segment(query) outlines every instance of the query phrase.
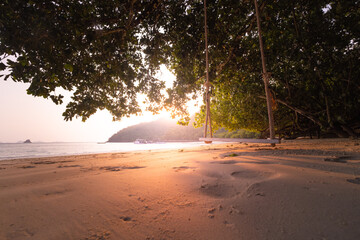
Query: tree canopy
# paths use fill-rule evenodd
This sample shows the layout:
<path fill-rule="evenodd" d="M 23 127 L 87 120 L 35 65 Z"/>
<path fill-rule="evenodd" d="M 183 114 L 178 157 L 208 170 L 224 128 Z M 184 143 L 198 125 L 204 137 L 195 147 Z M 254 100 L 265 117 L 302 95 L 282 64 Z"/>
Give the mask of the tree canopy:
<path fill-rule="evenodd" d="M 64 0 L 50 1 L 33 1 L 13 0 L 0 2 L 0 54 L 4 57 L 8 55 L 16 56 L 16 61 L 8 60 L 7 67 L 11 69 L 10 75 L 14 81 L 26 82 L 30 83 L 28 94 L 50 98 L 56 103 L 62 103 L 62 96 L 56 94 L 56 88 L 60 87 L 73 92 L 72 99 L 68 105 L 64 116 L 66 120 L 71 119 L 75 116 L 80 116 L 85 120 L 98 109 L 107 109 L 117 118 L 138 113 L 140 109 L 136 99 L 136 93 L 147 93 L 149 102 L 160 102 L 162 95 L 159 90 L 164 87 L 164 83 L 154 77 L 154 72 L 158 69 L 161 59 L 156 59 L 156 53 L 150 54 L 156 49 L 153 31 L 157 32 L 156 19 L 162 8 L 154 1 L 68 1 Z"/>
<path fill-rule="evenodd" d="M 41 1 L 6 0 L 0 3 L 0 57 L 15 56 L 17 60 L 10 60 L 0 68 L 10 70 L 10 75 L 14 81 L 30 83 L 28 94 L 50 98 L 56 103 L 61 103 L 62 96 L 56 94 L 56 88 L 63 88 L 74 93 L 63 116 L 68 120 L 78 115 L 85 120 L 98 109 L 108 109 L 116 119 L 141 112 L 136 99 L 137 93 L 146 93 L 150 110 L 156 111 L 161 107 L 171 108 L 179 114 L 184 113 L 184 103 L 203 90 L 205 71 L 203 2 L 198 0 L 186 0 L 182 1 L 166 0 L 147 1 L 143 0 L 113 1 L 69 1 L 65 0 Z M 290 137 L 307 132 L 322 131 L 333 132 L 340 136 L 357 136 L 360 125 L 360 53 L 360 0 L 321 0 L 317 1 L 301 0 L 292 1 L 262 0 L 259 4 L 268 72 L 271 72 L 270 87 L 273 99 L 276 133 Z M 265 95 L 261 74 L 261 65 L 253 1 L 208 0 L 208 14 L 210 73 L 212 96 L 211 106 L 213 122 L 217 128 L 224 127 L 233 130 L 242 128 L 263 132 L 265 137 L 267 130 L 267 120 Z M 165 84 L 154 77 L 161 64 L 165 64 L 177 76 L 173 88 L 167 90 L 167 96 L 161 94 Z M 204 108 L 197 116 L 199 125 L 204 120 Z"/>

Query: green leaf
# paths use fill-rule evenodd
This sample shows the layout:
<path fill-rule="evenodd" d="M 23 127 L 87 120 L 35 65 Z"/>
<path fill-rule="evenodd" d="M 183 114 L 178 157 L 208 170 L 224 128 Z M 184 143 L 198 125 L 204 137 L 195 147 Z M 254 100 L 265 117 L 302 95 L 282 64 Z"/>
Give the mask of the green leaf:
<path fill-rule="evenodd" d="M 6 69 L 6 65 L 0 62 L 0 71 L 2 71 Z"/>
<path fill-rule="evenodd" d="M 64 67 L 65 69 L 71 72 L 73 72 L 73 66 L 70 64 L 65 64 Z"/>

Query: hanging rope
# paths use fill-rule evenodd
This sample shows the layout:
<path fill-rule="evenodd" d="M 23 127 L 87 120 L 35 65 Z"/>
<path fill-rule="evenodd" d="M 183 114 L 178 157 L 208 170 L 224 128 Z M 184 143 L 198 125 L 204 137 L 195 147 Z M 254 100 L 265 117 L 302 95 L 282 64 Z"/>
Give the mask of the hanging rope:
<path fill-rule="evenodd" d="M 210 137 L 213 138 L 211 121 L 210 110 L 210 93 L 209 89 L 211 84 L 210 85 L 209 76 L 209 70 L 208 51 L 208 37 L 207 18 L 207 13 L 206 0 L 204 0 L 204 13 L 205 37 L 205 42 L 206 62 L 206 81 L 204 85 L 205 85 L 205 92 L 206 112 L 205 127 L 204 132 L 204 138 L 208 137 L 207 136 L 208 130 L 208 126 L 209 124 Z"/>
<path fill-rule="evenodd" d="M 275 138 L 274 124 L 272 108 L 271 95 L 269 87 L 269 74 L 266 69 L 266 64 L 261 33 L 259 13 L 258 11 L 257 0 L 254 0 L 255 8 L 257 23 L 259 38 L 261 57 L 263 71 L 262 75 L 264 81 L 267 104 L 269 122 L 270 140 L 264 140 L 267 142 L 271 142 L 271 146 L 275 146 L 274 138 Z M 204 14 L 205 42 L 206 64 L 206 81 L 204 85 L 205 87 L 206 116 L 205 122 L 204 135 L 204 139 L 205 143 L 211 143 L 213 139 L 212 127 L 211 125 L 210 102 L 210 91 L 209 91 L 211 84 L 209 78 L 209 71 L 208 48 L 208 36 L 207 15 L 207 11 L 206 0 L 204 0 Z M 207 138 L 208 130 L 208 125 L 210 132 L 210 139 Z"/>
<path fill-rule="evenodd" d="M 272 107 L 272 103 L 271 99 L 272 97 L 269 88 L 269 75 L 268 71 L 267 73 L 265 56 L 263 46 L 261 30 L 259 13 L 258 9 L 257 0 L 254 0 L 255 10 L 256 15 L 258 32 L 261 56 L 262 66 L 263 71 L 262 75 L 265 87 L 265 91 L 267 103 L 268 116 L 269 124 L 270 139 L 275 139 L 274 122 Z"/>

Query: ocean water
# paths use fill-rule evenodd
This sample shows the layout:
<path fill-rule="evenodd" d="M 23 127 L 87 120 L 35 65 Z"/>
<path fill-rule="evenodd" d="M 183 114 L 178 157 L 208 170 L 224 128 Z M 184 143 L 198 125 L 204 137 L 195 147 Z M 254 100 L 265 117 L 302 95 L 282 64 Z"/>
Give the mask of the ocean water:
<path fill-rule="evenodd" d="M 56 156 L 76 155 L 83 154 L 102 153 L 115 152 L 122 152 L 146 150 L 167 149 L 180 149 L 184 148 L 198 146 L 205 144 L 202 142 L 177 142 L 165 143 L 143 144 L 134 144 L 133 142 L 125 143 L 105 143 L 101 144 L 97 143 L 71 143 L 68 142 L 64 143 L 33 143 L 29 144 L 19 143 L 0 143 L 0 160 L 41 157 Z"/>

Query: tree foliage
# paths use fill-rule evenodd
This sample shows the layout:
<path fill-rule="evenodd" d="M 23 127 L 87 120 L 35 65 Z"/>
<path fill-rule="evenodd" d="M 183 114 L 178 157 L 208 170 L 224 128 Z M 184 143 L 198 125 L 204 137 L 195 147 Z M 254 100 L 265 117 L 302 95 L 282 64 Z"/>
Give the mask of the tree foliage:
<path fill-rule="evenodd" d="M 57 104 L 62 102 L 62 96 L 56 94 L 56 89 L 60 87 L 73 92 L 72 98 L 64 114 L 65 119 L 71 119 L 75 116 L 80 116 L 85 120 L 98 109 L 107 109 L 117 118 L 141 112 L 136 99 L 136 93 L 146 93 L 150 102 L 160 102 L 162 98 L 160 90 L 165 84 L 154 77 L 154 73 L 158 68 L 158 63 L 154 63 L 156 56 L 157 43 L 154 39 L 152 31 L 157 31 L 156 20 L 161 10 L 156 1 L 68 1 L 64 0 L 44 1 L 11 0 L 0 3 L 0 54 L 4 57 L 8 55 L 16 56 L 16 61 L 8 60 L 7 65 L 11 71 L 10 75 L 14 81 L 29 82 L 28 94 L 50 98 Z"/>
<path fill-rule="evenodd" d="M 203 1 L 195 0 L 176 1 L 172 0 L 147 1 L 143 0 L 115 1 L 68 1 L 64 0 L 38 1 L 5 0 L 0 3 L 0 56 L 15 55 L 17 60 L 7 62 L 7 68 L 11 70 L 10 75 L 15 81 L 31 83 L 27 93 L 37 96 L 49 97 L 56 103 L 61 103 L 62 96 L 56 94 L 55 89 L 60 87 L 73 92 L 73 96 L 64 115 L 66 120 L 79 115 L 85 120 L 98 109 L 108 109 L 117 119 L 141 111 L 135 97 L 138 92 L 147 94 L 150 110 L 156 111 L 162 106 L 175 109 L 177 114 L 185 113 L 185 102 L 203 91 L 205 70 Z M 333 131 L 339 136 L 356 136 L 360 127 L 360 72 L 359 66 L 360 16 L 360 0 L 345 0 L 341 1 L 327 0 L 312 1 L 306 0 L 287 1 L 277 0 L 261 0 L 259 4 L 268 71 L 272 73 L 270 83 L 274 106 L 276 133 L 290 137 L 313 131 Z M 263 132 L 265 137 L 267 130 L 267 120 L 265 96 L 261 73 L 260 57 L 253 1 L 208 0 L 208 14 L 210 73 L 212 88 L 211 112 L 215 128 L 225 127 L 230 130 L 245 129 Z M 175 81 L 166 98 L 160 91 L 165 85 L 153 76 L 163 63 L 177 75 Z M 203 109 L 197 116 L 199 126 L 205 118 Z"/>
<path fill-rule="evenodd" d="M 299 1 L 262 1 L 260 5 L 263 35 L 268 70 L 272 73 L 270 83 L 274 106 L 275 122 L 277 133 L 291 137 L 301 134 L 319 131 L 333 132 L 339 136 L 358 136 L 360 110 L 359 105 L 360 81 L 359 60 L 360 20 L 359 1 Z M 266 135 L 268 126 L 264 88 L 261 79 L 261 66 L 257 32 L 252 1 L 209 1 L 209 37 L 212 84 L 212 117 L 215 128 L 223 126 L 233 130 L 243 128 L 260 131 Z M 206 65 L 200 61 L 192 60 L 195 64 L 199 62 L 199 66 L 193 65 L 194 72 Z M 198 116 L 199 124 L 204 120 L 204 107 Z M 180 37 L 186 32 L 178 32 Z M 182 61 L 189 62 L 186 56 Z M 196 74 L 197 78 L 201 78 L 201 74 Z M 198 56 L 193 52 L 191 56 Z"/>

